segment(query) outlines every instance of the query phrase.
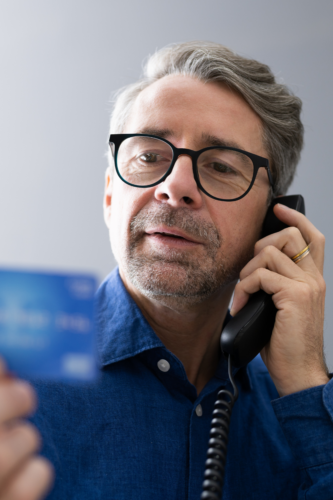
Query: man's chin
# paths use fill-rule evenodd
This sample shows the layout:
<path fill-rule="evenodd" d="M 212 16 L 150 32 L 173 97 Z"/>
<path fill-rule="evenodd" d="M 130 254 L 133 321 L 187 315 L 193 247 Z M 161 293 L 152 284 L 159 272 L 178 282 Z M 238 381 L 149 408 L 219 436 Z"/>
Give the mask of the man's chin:
<path fill-rule="evenodd" d="M 205 263 L 207 267 L 200 267 L 200 263 L 180 262 L 161 260 L 152 261 L 138 260 L 134 259 L 129 261 L 127 271 L 128 277 L 132 285 L 141 293 L 147 297 L 166 303 L 170 303 L 176 300 L 178 305 L 194 305 L 204 301 L 214 294 L 225 285 L 230 283 L 230 278 L 221 267 L 218 271 L 215 265 L 207 266 L 207 260 Z"/>
<path fill-rule="evenodd" d="M 140 287 L 142 291 L 145 290 L 147 294 L 157 296 L 182 296 L 186 292 L 186 288 L 185 284 L 188 280 L 188 268 L 186 269 L 178 263 L 163 261 L 157 261 L 159 262 L 154 262 L 147 266 L 142 266 L 139 271 L 137 268 L 130 273 L 130 277 L 132 282 L 136 287 Z"/>

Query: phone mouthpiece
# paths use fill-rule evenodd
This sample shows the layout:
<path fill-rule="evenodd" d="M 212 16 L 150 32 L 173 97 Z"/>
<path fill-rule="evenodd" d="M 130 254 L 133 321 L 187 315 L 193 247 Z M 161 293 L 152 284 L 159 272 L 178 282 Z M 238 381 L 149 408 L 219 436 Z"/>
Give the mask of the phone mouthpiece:
<path fill-rule="evenodd" d="M 222 332 L 220 341 L 221 349 L 224 354 L 230 354 L 233 366 L 238 367 L 244 366 L 250 362 L 262 349 L 270 340 L 275 321 L 275 317 L 277 311 L 270 295 L 261 290 L 251 296 L 248 302 L 227 324 Z"/>

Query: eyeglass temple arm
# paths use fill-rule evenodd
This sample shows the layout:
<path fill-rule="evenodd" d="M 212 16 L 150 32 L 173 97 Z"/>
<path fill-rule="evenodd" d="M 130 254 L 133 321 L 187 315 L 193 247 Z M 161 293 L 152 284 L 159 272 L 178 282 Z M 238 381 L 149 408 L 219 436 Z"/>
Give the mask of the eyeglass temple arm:
<path fill-rule="evenodd" d="M 271 174 L 271 170 L 270 169 L 269 164 L 265 165 L 264 164 L 265 169 L 266 169 L 269 180 L 270 183 L 272 188 L 274 187 L 274 183 L 273 178 Z"/>
<path fill-rule="evenodd" d="M 113 157 L 115 153 L 115 144 L 116 143 L 109 141 L 109 144 Z"/>

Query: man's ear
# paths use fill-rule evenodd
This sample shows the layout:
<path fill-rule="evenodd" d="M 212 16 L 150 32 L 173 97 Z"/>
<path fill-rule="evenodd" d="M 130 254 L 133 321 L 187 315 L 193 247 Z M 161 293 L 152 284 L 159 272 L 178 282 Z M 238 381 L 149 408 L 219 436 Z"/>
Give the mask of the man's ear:
<path fill-rule="evenodd" d="M 104 196 L 103 203 L 104 219 L 107 226 L 109 229 L 110 224 L 111 212 L 112 190 L 113 182 L 113 176 L 110 168 L 109 166 L 106 170 L 105 177 L 105 181 Z"/>

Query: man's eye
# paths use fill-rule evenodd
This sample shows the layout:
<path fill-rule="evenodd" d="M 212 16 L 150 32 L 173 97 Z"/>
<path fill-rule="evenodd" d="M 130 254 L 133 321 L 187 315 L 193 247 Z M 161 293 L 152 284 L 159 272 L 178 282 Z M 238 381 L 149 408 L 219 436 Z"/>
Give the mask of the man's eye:
<path fill-rule="evenodd" d="M 160 156 L 155 153 L 147 153 L 139 156 L 139 159 L 145 162 L 150 163 L 156 162 L 158 160 L 158 156 Z"/>
<path fill-rule="evenodd" d="M 222 163 L 214 162 L 213 161 L 210 165 L 210 169 L 211 168 L 217 172 L 222 173 L 228 173 L 235 174 L 236 172 L 234 169 Z"/>

